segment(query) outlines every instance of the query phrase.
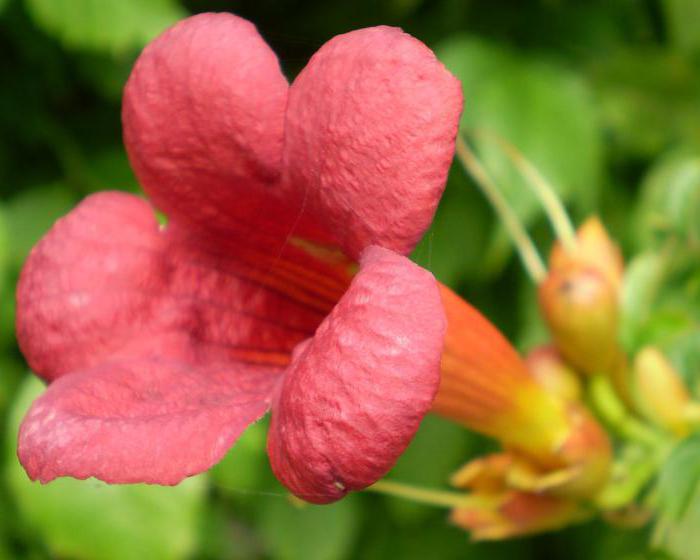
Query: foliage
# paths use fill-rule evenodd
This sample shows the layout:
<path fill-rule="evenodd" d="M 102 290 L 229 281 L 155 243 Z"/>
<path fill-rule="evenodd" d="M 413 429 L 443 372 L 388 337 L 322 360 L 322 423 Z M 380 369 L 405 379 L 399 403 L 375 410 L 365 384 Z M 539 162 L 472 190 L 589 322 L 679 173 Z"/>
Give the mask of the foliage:
<path fill-rule="evenodd" d="M 120 91 L 135 57 L 148 40 L 186 13 L 229 9 L 255 22 L 273 46 L 290 78 L 321 43 L 335 34 L 366 25 L 396 24 L 428 43 L 463 82 L 466 101 L 463 126 L 490 173 L 544 248 L 553 242 L 539 205 L 489 132 L 494 132 L 516 145 L 556 187 L 577 220 L 598 212 L 629 256 L 624 288 L 622 342 L 630 353 L 649 343 L 660 345 L 697 396 L 700 367 L 700 39 L 698 0 L 605 1 L 475 0 L 360 0 L 356 2 L 238 2 L 171 0 L 0 0 L 0 39 L 6 83 L 0 91 L 0 433 L 4 450 L 0 481 L 0 558 L 256 558 L 338 560 L 346 558 L 559 558 L 628 559 L 674 558 L 693 560 L 700 549 L 700 439 L 690 436 L 669 454 L 657 487 L 646 495 L 663 512 L 653 528 L 631 529 L 592 523 L 552 536 L 524 539 L 516 543 L 472 544 L 464 532 L 446 522 L 445 512 L 391 498 L 362 494 L 327 508 L 291 504 L 266 465 L 264 425 L 253 425 L 233 452 L 207 476 L 198 477 L 177 488 L 111 487 L 93 482 L 60 481 L 45 487 L 29 483 L 16 460 L 14 445 L 19 417 L 41 385 L 27 374 L 13 336 L 13 290 L 23 260 L 36 240 L 81 197 L 98 189 L 137 189 L 122 147 L 119 115 Z M 413 257 L 464 295 L 525 349 L 543 337 L 542 323 L 535 324 L 536 293 L 523 274 L 491 210 L 462 171 L 455 165 L 433 225 Z M 430 417 L 390 478 L 441 487 L 452 472 L 484 448 L 484 443 L 461 428 Z"/>

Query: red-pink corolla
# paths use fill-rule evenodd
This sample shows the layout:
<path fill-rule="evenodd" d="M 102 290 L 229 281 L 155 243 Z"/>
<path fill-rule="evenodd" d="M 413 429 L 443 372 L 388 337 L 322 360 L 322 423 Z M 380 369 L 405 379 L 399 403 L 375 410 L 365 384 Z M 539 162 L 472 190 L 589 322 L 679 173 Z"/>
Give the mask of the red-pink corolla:
<path fill-rule="evenodd" d="M 149 45 L 138 60 L 125 89 L 123 111 L 125 143 L 136 174 L 153 204 L 168 216 L 167 227 L 159 226 L 149 201 L 114 191 L 91 196 L 58 223 L 33 250 L 23 270 L 18 290 L 18 339 L 30 366 L 51 385 L 33 405 L 21 426 L 18 454 L 30 477 L 46 482 L 60 476 L 95 477 L 108 482 L 174 484 L 217 463 L 248 425 L 272 409 L 268 448 L 273 471 L 292 492 L 312 502 L 330 502 L 385 475 L 415 433 L 437 390 L 445 320 L 435 279 L 405 257 L 428 227 L 443 189 L 453 152 L 462 100 L 460 86 L 422 43 L 394 27 L 367 28 L 336 37 L 321 48 L 290 87 L 274 55 L 250 22 L 229 14 L 201 14 L 179 23 Z"/>

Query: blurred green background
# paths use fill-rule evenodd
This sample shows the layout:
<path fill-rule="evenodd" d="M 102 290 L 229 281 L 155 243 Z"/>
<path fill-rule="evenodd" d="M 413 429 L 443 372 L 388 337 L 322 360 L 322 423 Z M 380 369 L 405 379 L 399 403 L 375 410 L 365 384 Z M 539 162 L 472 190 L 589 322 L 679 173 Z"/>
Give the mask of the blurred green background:
<path fill-rule="evenodd" d="M 686 375 L 700 373 L 700 273 L 696 265 L 658 317 L 642 306 L 654 268 L 652 249 L 681 238 L 686 261 L 700 264 L 700 0 L 358 0 L 343 2 L 292 0 L 212 1 L 144 0 L 0 0 L 0 195 L 0 435 L 3 453 L 0 481 L 0 558 L 74 558 L 78 559 L 195 558 L 340 560 L 348 558 L 457 559 L 543 558 L 635 560 L 674 557 L 647 549 L 647 530 L 623 530 L 595 522 L 555 534 L 506 543 L 472 544 L 464 532 L 446 523 L 447 512 L 376 495 L 360 494 L 326 508 L 294 506 L 270 473 L 264 450 L 266 426 L 253 425 L 220 466 L 175 488 L 113 487 L 91 481 L 62 480 L 45 487 L 29 483 L 14 454 L 16 428 L 30 401 L 43 389 L 27 370 L 13 337 L 13 294 L 18 272 L 30 248 L 54 221 L 88 193 L 103 189 L 138 189 L 121 145 L 120 92 L 134 60 L 144 44 L 177 19 L 201 11 L 231 11 L 252 20 L 277 53 L 291 79 L 319 46 L 335 34 L 370 25 L 398 25 L 428 44 L 463 82 L 466 102 L 463 126 L 492 129 L 513 142 L 555 184 L 576 221 L 598 211 L 634 263 L 637 290 L 630 297 L 637 314 L 624 335 L 633 347 L 646 337 L 672 332 L 667 348 Z M 533 291 L 492 212 L 460 168 L 454 167 L 434 224 L 413 257 L 476 304 L 523 350 L 546 339 Z M 490 444 L 439 418 L 429 418 L 391 476 L 402 481 L 443 487 L 450 473 Z M 485 140 L 476 142 L 477 152 L 545 252 L 552 242 L 540 209 L 497 146 Z M 692 517 L 668 548 L 687 558 L 700 558 L 700 499 Z"/>

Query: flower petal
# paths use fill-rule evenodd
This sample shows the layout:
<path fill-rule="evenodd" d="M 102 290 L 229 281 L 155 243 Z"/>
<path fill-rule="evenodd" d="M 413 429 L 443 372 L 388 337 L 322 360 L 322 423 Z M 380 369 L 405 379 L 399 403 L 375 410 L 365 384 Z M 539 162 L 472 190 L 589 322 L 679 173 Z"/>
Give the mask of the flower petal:
<path fill-rule="evenodd" d="M 499 494 L 477 494 L 470 496 L 470 506 L 453 510 L 449 519 L 455 524 L 469 531 L 473 540 L 501 540 L 555 530 L 581 521 L 589 517 L 589 512 L 577 502 L 561 498 L 515 491 L 506 491 Z"/>
<path fill-rule="evenodd" d="M 439 381 L 439 367 L 445 324 L 438 288 L 431 274 L 388 250 L 372 247 L 363 254 L 360 271 L 341 301 L 321 325 L 312 339 L 297 351 L 287 372 L 279 397 L 274 403 L 268 449 L 273 470 L 279 479 L 295 494 L 310 502 L 325 503 L 339 499 L 348 492 L 368 486 L 387 472 L 412 438 L 434 397 Z"/>
<path fill-rule="evenodd" d="M 444 67 L 424 44 L 397 28 L 375 27 L 355 31 L 333 38 L 320 49 L 291 86 L 287 113 L 284 162 L 289 182 L 305 194 L 305 211 L 322 223 L 349 256 L 356 258 L 365 247 L 376 244 L 407 255 L 429 225 L 444 187 L 453 152 L 462 104 L 461 84 Z"/>
<path fill-rule="evenodd" d="M 147 46 L 139 57 L 125 88 L 123 104 L 124 139 L 132 165 L 141 184 L 156 205 L 173 219 L 209 229 L 273 235 L 278 242 L 290 231 L 298 215 L 300 203 L 287 198 L 283 204 L 276 200 L 274 185 L 280 173 L 284 119 L 288 87 L 276 57 L 251 23 L 234 15 L 205 13 L 188 18 L 168 30 Z"/>
<path fill-rule="evenodd" d="M 33 250 L 23 270 L 18 288 L 17 330 L 20 346 L 32 369 L 48 381 L 70 372 L 90 369 L 115 356 L 139 356 L 144 344 L 168 357 L 187 349 L 186 360 L 203 366 L 218 361 L 264 364 L 278 368 L 287 365 L 294 346 L 313 332 L 346 289 L 350 276 L 341 264 L 328 264 L 289 244 L 281 253 L 271 254 L 252 248 L 199 238 L 172 226 L 159 228 L 149 204 L 139 197 L 121 193 L 102 193 L 89 197 L 56 225 Z"/>
<path fill-rule="evenodd" d="M 117 361 L 59 379 L 34 403 L 20 428 L 18 450 L 19 458 L 31 478 L 45 483 L 63 475 L 81 479 L 95 477 L 109 483 L 132 483 L 141 482 L 174 485 L 186 477 L 206 470 L 220 459 L 248 425 L 262 416 L 268 409 L 273 389 L 279 378 L 266 369 L 236 366 L 233 372 L 230 367 L 198 369 L 187 364 L 154 357 Z"/>

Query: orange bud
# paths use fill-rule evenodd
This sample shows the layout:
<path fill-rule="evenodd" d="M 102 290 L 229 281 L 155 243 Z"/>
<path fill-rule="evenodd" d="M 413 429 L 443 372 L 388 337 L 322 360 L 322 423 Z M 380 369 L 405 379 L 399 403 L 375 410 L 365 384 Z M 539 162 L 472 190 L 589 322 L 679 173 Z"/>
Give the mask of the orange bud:
<path fill-rule="evenodd" d="M 597 494 L 603 487 L 609 478 L 612 465 L 612 447 L 608 436 L 598 422 L 588 411 L 584 406 L 572 402 L 568 409 L 571 426 L 570 435 L 557 451 L 557 455 L 566 466 L 577 471 L 577 476 L 552 489 L 553 494 L 570 497 L 589 498 Z"/>
<path fill-rule="evenodd" d="M 557 529 L 584 519 L 589 513 L 583 502 L 597 495 L 609 477 L 611 458 L 611 446 L 604 432 L 580 404 L 572 403 L 568 413 L 571 420 L 571 434 L 551 458 L 549 468 L 516 450 L 509 450 L 479 458 L 468 463 L 452 476 L 451 482 L 454 486 L 469 491 L 462 505 L 452 511 L 451 521 L 470 531 L 474 539 L 501 539 Z"/>
<path fill-rule="evenodd" d="M 622 284 L 624 268 L 624 262 L 620 250 L 610 237 L 599 219 L 594 216 L 587 219 L 579 228 L 576 235 L 577 244 L 575 251 L 567 252 L 560 243 L 556 243 L 551 252 L 549 262 L 551 271 L 567 268 L 573 264 L 580 266 L 594 268 L 602 274 L 618 294 Z"/>
<path fill-rule="evenodd" d="M 687 435 L 689 431 L 689 426 L 685 413 L 691 401 L 690 395 L 680 376 L 668 359 L 656 347 L 645 347 L 636 354 L 634 361 L 632 375 L 633 396 L 639 412 L 649 420 L 679 436 Z"/>
<path fill-rule="evenodd" d="M 543 314 L 552 334 L 555 343 L 562 356 L 576 368 L 588 374 L 606 373 L 611 371 L 619 361 L 621 350 L 617 339 L 619 319 L 618 297 L 616 291 L 604 275 L 594 268 L 573 265 L 567 268 L 552 270 L 539 287 L 539 299 Z"/>
<path fill-rule="evenodd" d="M 509 451 L 516 457 L 508 469 L 507 485 L 514 489 L 571 498 L 592 498 L 603 488 L 609 477 L 612 459 L 612 448 L 607 434 L 589 412 L 580 403 L 570 403 L 567 409 L 569 424 L 569 433 L 564 442 L 547 457 L 532 457 L 516 450 Z"/>
<path fill-rule="evenodd" d="M 550 345 L 542 345 L 531 350 L 526 357 L 526 363 L 529 370 L 536 379 L 547 391 L 559 396 L 566 400 L 580 400 L 582 392 L 581 382 L 575 371 L 567 364 L 554 346 Z"/>

